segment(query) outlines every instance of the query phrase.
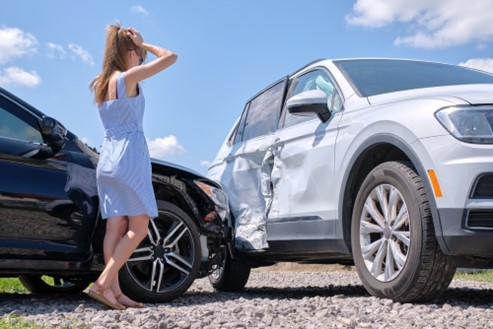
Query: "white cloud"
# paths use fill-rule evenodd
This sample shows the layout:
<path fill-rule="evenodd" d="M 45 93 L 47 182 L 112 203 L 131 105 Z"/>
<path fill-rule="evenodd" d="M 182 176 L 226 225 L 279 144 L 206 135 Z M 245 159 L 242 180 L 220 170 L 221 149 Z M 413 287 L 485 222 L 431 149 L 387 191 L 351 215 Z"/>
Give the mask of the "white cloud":
<path fill-rule="evenodd" d="M 22 57 L 22 56 L 34 53 L 36 52 L 37 41 L 35 37 L 31 34 L 23 31 L 17 28 L 0 28 L 0 64 L 8 62 L 16 58 Z"/>
<path fill-rule="evenodd" d="M 149 16 L 149 12 L 142 6 L 138 5 L 140 6 L 132 6 L 130 10 L 131 13 L 142 14 L 144 17 Z"/>
<path fill-rule="evenodd" d="M 211 164 L 212 162 L 208 160 L 202 160 L 201 162 L 200 160 L 200 165 L 206 168 L 208 168 Z"/>
<path fill-rule="evenodd" d="M 159 137 L 152 140 L 148 140 L 148 145 L 151 157 L 161 159 L 163 159 L 168 156 L 176 155 L 185 153 L 185 149 L 178 141 L 175 135 L 170 135 L 166 137 Z"/>
<path fill-rule="evenodd" d="M 48 49 L 47 56 L 50 58 L 60 58 L 64 59 L 67 54 L 67 53 L 62 45 L 57 44 L 50 42 L 46 44 L 46 45 Z"/>
<path fill-rule="evenodd" d="M 30 87 L 35 87 L 42 81 L 38 74 L 34 71 L 28 72 L 18 67 L 9 67 L 4 69 L 0 75 L 0 86 L 5 87 L 11 85 L 23 86 Z"/>
<path fill-rule="evenodd" d="M 411 34 L 397 37 L 395 41 L 395 45 L 405 45 L 418 48 L 437 48 L 465 44 L 471 42 L 475 42 L 479 45 L 493 40 L 493 1 L 489 0 L 476 0 L 472 2 L 463 0 L 358 0 L 353 7 L 353 12 L 345 18 L 348 24 L 373 28 L 379 28 L 397 22 L 410 24 Z"/>
<path fill-rule="evenodd" d="M 470 59 L 465 62 L 460 63 L 459 65 L 468 67 L 484 71 L 491 73 L 493 73 L 493 58 L 473 58 L 475 59 Z"/>
<path fill-rule="evenodd" d="M 79 45 L 74 43 L 69 43 L 68 47 L 73 53 L 85 63 L 92 65 L 94 65 L 95 64 L 92 56 L 89 52 Z"/>

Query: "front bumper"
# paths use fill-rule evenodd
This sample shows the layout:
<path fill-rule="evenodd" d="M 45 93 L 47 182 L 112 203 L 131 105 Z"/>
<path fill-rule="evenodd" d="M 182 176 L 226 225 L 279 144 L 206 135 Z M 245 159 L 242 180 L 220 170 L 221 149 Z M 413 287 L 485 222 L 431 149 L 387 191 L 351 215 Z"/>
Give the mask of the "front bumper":
<path fill-rule="evenodd" d="M 431 169 L 435 171 L 443 195 L 439 197 L 432 187 L 430 198 L 434 198 L 435 211 L 435 226 L 437 238 L 444 253 L 455 256 L 478 257 L 493 258 L 493 145 L 487 144 L 471 144 L 461 142 L 449 135 L 418 140 L 415 144 L 417 153 L 422 161 L 425 172 Z M 433 185 L 428 180 L 428 186 Z"/>
<path fill-rule="evenodd" d="M 484 226 L 480 226 L 476 219 L 474 212 L 469 209 L 439 209 L 438 211 L 442 226 L 442 237 L 447 249 L 444 253 L 456 256 L 469 256 L 493 258 L 493 227 L 486 226 L 493 222 L 493 206 L 488 210 L 482 210 Z"/>

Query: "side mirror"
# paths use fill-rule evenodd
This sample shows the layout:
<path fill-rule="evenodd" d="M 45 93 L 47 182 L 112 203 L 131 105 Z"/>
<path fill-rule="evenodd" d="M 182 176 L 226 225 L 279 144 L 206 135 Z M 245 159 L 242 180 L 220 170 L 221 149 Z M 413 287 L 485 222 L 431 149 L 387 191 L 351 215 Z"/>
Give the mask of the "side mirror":
<path fill-rule="evenodd" d="M 64 145 L 67 132 L 66 128 L 61 125 L 58 121 L 50 117 L 46 116 L 42 118 L 41 127 L 41 131 L 48 145 L 56 151 L 60 150 Z"/>
<path fill-rule="evenodd" d="M 327 106 L 327 95 L 323 91 L 319 90 L 310 90 L 298 94 L 292 97 L 287 100 L 287 108 L 290 113 L 294 114 L 305 115 L 309 113 L 315 113 L 319 118 L 322 122 L 326 122 L 330 117 L 331 113 Z"/>

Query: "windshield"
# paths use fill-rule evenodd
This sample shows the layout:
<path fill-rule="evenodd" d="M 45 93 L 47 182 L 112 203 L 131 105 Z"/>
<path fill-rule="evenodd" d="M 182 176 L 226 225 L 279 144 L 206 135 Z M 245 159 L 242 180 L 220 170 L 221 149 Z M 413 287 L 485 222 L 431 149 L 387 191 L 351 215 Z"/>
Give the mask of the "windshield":
<path fill-rule="evenodd" d="M 364 60 L 340 60 L 334 62 L 352 85 L 357 93 L 363 97 L 367 97 L 387 93 L 413 89 L 466 84 L 493 84 L 493 75 L 483 72 L 472 70 L 465 67 L 436 63 L 405 60 L 381 59 L 368 59 Z"/>

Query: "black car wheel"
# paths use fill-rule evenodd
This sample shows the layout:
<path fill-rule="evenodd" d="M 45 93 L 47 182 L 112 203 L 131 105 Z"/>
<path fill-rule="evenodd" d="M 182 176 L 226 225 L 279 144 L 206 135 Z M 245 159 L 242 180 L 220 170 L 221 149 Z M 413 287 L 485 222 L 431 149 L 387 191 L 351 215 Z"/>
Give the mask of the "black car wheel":
<path fill-rule="evenodd" d="M 214 289 L 221 291 L 238 291 L 243 289 L 248 281 L 251 270 L 251 268 L 239 259 L 232 259 L 227 251 L 223 248 L 223 261 L 222 266 L 216 266 L 213 271 L 209 276 L 209 280 Z"/>
<path fill-rule="evenodd" d="M 83 291 L 92 281 L 69 279 L 64 278 L 59 276 L 39 275 L 29 274 L 19 275 L 19 280 L 26 289 L 32 293 L 37 294 L 69 294 L 79 293 Z"/>
<path fill-rule="evenodd" d="M 159 217 L 150 220 L 148 236 L 138 247 L 120 271 L 120 282 L 123 292 L 136 300 L 151 303 L 167 302 L 182 295 L 190 286 L 196 277 L 200 267 L 201 257 L 199 234 L 196 226 L 192 220 L 183 210 L 168 202 L 158 201 Z"/>
<path fill-rule="evenodd" d="M 413 302 L 424 301 L 441 295 L 449 285 L 455 272 L 455 267 L 451 258 L 441 252 L 436 239 L 428 201 L 421 179 L 408 162 L 386 162 L 376 167 L 365 179 L 357 195 L 352 220 L 352 250 L 357 272 L 367 290 L 373 295 L 392 299 L 399 302 Z"/>

